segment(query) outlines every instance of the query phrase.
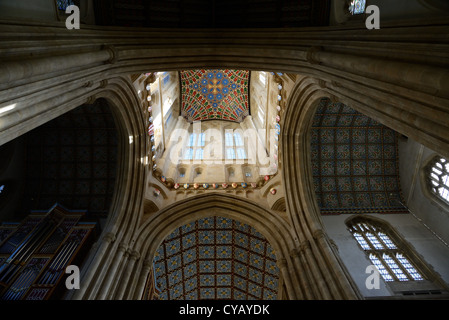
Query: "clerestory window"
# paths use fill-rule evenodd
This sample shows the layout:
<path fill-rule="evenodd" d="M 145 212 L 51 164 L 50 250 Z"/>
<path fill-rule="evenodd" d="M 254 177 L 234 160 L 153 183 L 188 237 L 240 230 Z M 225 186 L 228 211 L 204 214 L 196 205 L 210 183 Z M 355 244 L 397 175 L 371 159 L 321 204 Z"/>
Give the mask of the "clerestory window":
<path fill-rule="evenodd" d="M 449 205 L 449 161 L 439 156 L 437 156 L 429 163 L 428 168 L 429 168 L 428 177 L 429 186 L 432 193 L 445 202 Z"/>
<path fill-rule="evenodd" d="M 234 160 L 235 159 L 243 160 L 248 158 L 247 157 L 244 142 L 242 135 L 238 132 L 227 132 L 226 131 L 225 136 L 226 159 Z"/>
<path fill-rule="evenodd" d="M 184 160 L 203 160 L 204 153 L 205 139 L 205 133 L 201 133 L 199 134 L 195 133 L 191 133 L 188 138 L 187 145 L 187 147 L 184 154 Z"/>
<path fill-rule="evenodd" d="M 399 242 L 393 238 L 386 228 L 382 227 L 381 223 L 367 219 L 354 219 L 347 224 L 351 233 L 372 263 L 376 266 L 383 279 L 387 282 L 394 282 L 417 281 L 424 280 L 424 277 L 408 256 Z"/>

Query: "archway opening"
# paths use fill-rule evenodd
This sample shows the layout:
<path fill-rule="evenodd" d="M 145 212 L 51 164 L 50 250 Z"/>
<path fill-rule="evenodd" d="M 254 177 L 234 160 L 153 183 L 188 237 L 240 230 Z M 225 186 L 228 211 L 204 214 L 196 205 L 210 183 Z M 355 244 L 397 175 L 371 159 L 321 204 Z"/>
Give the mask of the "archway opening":
<path fill-rule="evenodd" d="M 147 298 L 156 298 L 164 300 L 176 299 L 193 300 L 210 299 L 245 300 L 249 299 L 270 300 L 276 299 L 280 280 L 279 270 L 276 264 L 275 252 L 266 238 L 250 225 L 228 218 L 217 216 L 211 216 L 194 221 L 174 230 L 162 243 L 157 250 L 154 258 L 153 279 L 154 283 L 148 284 L 145 292 Z"/>
<path fill-rule="evenodd" d="M 0 234 L 0 297 L 5 300 L 44 300 L 64 297 L 66 290 L 64 279 L 66 265 L 74 264 L 81 269 L 89 250 L 100 234 L 108 217 L 113 200 L 118 166 L 119 138 L 117 126 L 111 109 L 106 100 L 100 99 L 91 104 L 81 106 L 56 118 L 8 143 L 2 149 L 10 152 L 1 165 L 6 167 L 0 170 L 0 180 L 3 194 L 8 196 L 2 203 Z"/>

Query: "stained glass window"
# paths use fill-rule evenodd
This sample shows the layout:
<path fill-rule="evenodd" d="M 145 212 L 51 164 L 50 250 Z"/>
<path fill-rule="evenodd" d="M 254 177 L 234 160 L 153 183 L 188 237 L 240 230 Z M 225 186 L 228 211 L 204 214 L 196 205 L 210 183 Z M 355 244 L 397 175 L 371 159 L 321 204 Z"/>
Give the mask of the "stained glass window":
<path fill-rule="evenodd" d="M 359 222 L 353 223 L 349 223 L 349 229 L 352 234 L 360 246 L 367 254 L 370 260 L 377 268 L 380 274 L 386 282 L 397 281 L 413 281 L 424 280 L 422 275 L 410 261 L 391 237 L 381 226 L 376 223 L 371 223 L 367 221 Z"/>
<path fill-rule="evenodd" d="M 64 11 L 65 11 L 68 6 L 73 5 L 74 5 L 74 1 L 72 0 L 58 0 L 56 1 L 58 9 Z"/>
<path fill-rule="evenodd" d="M 349 11 L 354 15 L 361 14 L 365 13 L 366 4 L 366 0 L 353 0 L 350 5 L 349 7 Z"/>
<path fill-rule="evenodd" d="M 429 177 L 431 185 L 431 189 L 433 193 L 446 202 L 449 203 L 449 162 L 445 159 L 441 157 L 436 157 L 432 164 Z"/>

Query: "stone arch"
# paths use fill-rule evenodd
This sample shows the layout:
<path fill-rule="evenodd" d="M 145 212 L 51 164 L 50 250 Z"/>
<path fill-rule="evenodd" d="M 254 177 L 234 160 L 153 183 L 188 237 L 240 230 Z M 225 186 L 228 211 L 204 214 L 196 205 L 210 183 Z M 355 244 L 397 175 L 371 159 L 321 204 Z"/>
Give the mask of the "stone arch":
<path fill-rule="evenodd" d="M 289 299 L 295 299 L 301 297 L 295 266 L 290 252 L 297 246 L 295 237 L 289 225 L 277 214 L 251 201 L 233 195 L 218 193 L 208 193 L 179 201 L 161 210 L 155 215 L 149 218 L 139 230 L 136 236 L 134 249 L 140 252 L 142 257 L 149 265 L 145 267 L 145 262 L 141 262 L 140 268 L 136 271 L 139 276 L 139 282 L 132 283 L 132 297 L 137 300 L 141 297 L 147 275 L 156 250 L 166 237 L 175 229 L 185 224 L 205 217 L 216 216 L 221 216 L 233 219 L 250 225 L 263 235 L 275 250 L 277 259 L 280 266 L 280 272 L 285 282 Z"/>
<path fill-rule="evenodd" d="M 112 77 L 102 81 L 102 87 L 92 92 L 88 99 L 92 101 L 101 98 L 105 99 L 113 112 L 119 134 L 119 153 L 117 180 L 125 183 L 117 184 L 106 225 L 99 240 L 91 251 L 81 274 L 82 279 L 87 285 L 73 293 L 69 298 L 78 299 L 84 299 L 96 297 L 106 298 L 107 290 L 99 288 L 98 283 L 106 284 L 111 283 L 116 266 L 110 262 L 123 255 L 130 237 L 144 213 L 144 205 L 145 179 L 146 166 L 140 161 L 135 160 L 147 157 L 149 144 L 145 126 L 145 121 L 138 100 L 139 99 L 127 77 Z M 112 255 L 104 254 L 109 251 L 116 252 Z M 107 268 L 98 268 L 104 264 Z M 129 214 L 135 211 L 139 214 Z"/>
<path fill-rule="evenodd" d="M 276 202 L 272 205 L 271 209 L 277 211 L 286 211 L 286 206 L 285 197 L 282 197 L 275 201 Z"/>
<path fill-rule="evenodd" d="M 333 97 L 397 131 L 435 150 L 440 150 L 444 156 L 449 157 L 448 122 L 448 87 L 447 57 L 441 51 L 446 45 L 447 25 L 436 21 L 431 34 L 426 27 L 417 25 L 411 35 L 408 27 L 394 26 L 376 31 L 376 37 L 365 41 L 371 31 L 361 28 L 350 28 L 346 30 L 327 28 L 308 30 L 245 30 L 221 30 L 218 38 L 213 30 L 187 31 L 176 29 L 155 34 L 151 31 L 128 29 L 105 30 L 100 28 L 84 30 L 73 38 L 63 26 L 34 25 L 11 22 L 0 27 L 4 31 L 7 48 L 0 56 L 7 58 L 1 66 L 0 83 L 1 108 L 5 109 L 0 126 L 0 139 L 5 142 L 83 103 L 92 96 L 102 92 L 115 100 L 118 106 L 124 100 L 126 106 L 118 110 L 125 119 L 127 132 L 132 133 L 135 142 L 127 148 L 128 160 L 121 170 L 128 173 L 130 178 L 120 188 L 121 200 L 114 201 L 117 211 L 111 218 L 115 222 L 96 251 L 101 258 L 107 252 L 112 254 L 110 259 L 100 260 L 90 268 L 97 276 L 88 289 L 82 288 L 75 296 L 82 298 L 102 298 L 106 296 L 121 261 L 126 244 L 117 252 L 118 242 L 127 243 L 141 209 L 144 169 L 133 157 L 140 158 L 145 152 L 143 120 L 138 118 L 138 97 L 133 97 L 130 88 L 119 75 L 162 70 L 180 70 L 200 65 L 206 68 L 220 67 L 278 71 L 301 74 L 285 115 L 281 143 L 288 213 L 299 237 L 303 254 L 295 256 L 307 272 L 312 286 L 318 288 L 308 297 L 323 298 L 355 297 L 355 289 L 351 287 L 320 228 L 319 216 L 311 197 L 311 185 L 305 177 L 309 163 L 298 152 L 308 155 L 304 147 L 313 104 L 323 97 Z M 33 37 L 38 45 L 32 48 L 25 45 L 28 38 Z M 100 262 L 105 262 L 106 267 L 96 273 Z M 117 232 L 128 235 L 124 238 L 117 237 Z M 167 35 L 173 45 L 167 46 Z M 120 240 L 110 247 L 115 238 Z M 132 264 L 125 270 L 132 270 Z"/>
<path fill-rule="evenodd" d="M 392 241 L 395 250 L 398 250 L 398 253 L 405 256 L 413 267 L 422 278 L 415 281 L 414 277 L 409 276 L 405 282 L 391 279 L 396 282 L 391 289 L 395 292 L 409 291 L 423 291 L 422 282 L 427 283 L 426 290 L 432 290 L 448 292 L 448 287 L 431 265 L 427 263 L 423 256 L 417 252 L 412 244 L 393 226 L 387 221 L 378 217 L 366 215 L 352 215 L 343 221 L 354 238 L 354 241 L 359 241 L 354 237 L 354 233 L 364 233 L 363 229 L 357 228 L 357 224 L 362 224 L 367 225 L 371 234 L 377 234 L 379 231 L 383 233 Z M 385 249 L 379 249 L 380 253 L 385 252 Z M 397 262 L 404 268 L 405 264 Z M 391 275 L 395 272 L 388 272 Z M 369 253 L 364 250 L 365 254 Z M 375 248 L 376 252 L 379 248 Z M 406 273 L 410 273 L 409 269 Z"/>
<path fill-rule="evenodd" d="M 283 117 L 284 121 L 281 142 L 283 168 L 283 186 L 286 191 L 285 204 L 288 218 L 294 227 L 299 242 L 307 245 L 307 250 L 313 258 L 306 256 L 303 262 L 304 269 L 310 272 L 310 280 L 315 286 L 313 294 L 328 299 L 332 297 L 354 297 L 360 295 L 357 290 L 338 255 L 323 230 L 320 215 L 320 211 L 315 197 L 311 165 L 310 138 L 313 118 L 321 98 L 329 98 L 336 101 L 335 96 L 324 89 L 322 83 L 314 78 L 305 76 L 299 78 L 292 93 Z"/>
<path fill-rule="evenodd" d="M 286 200 L 287 216 L 294 226 L 300 243 L 306 242 L 310 243 L 310 249 L 317 263 L 313 278 L 319 283 L 320 279 L 326 279 L 326 283 L 331 285 L 322 288 L 322 292 L 331 295 L 337 294 L 341 290 L 347 294 L 359 294 L 349 274 L 326 235 L 321 220 L 320 211 L 315 197 L 312 177 L 310 139 L 313 118 L 319 102 L 323 98 L 327 98 L 335 102 L 341 102 L 398 132 L 408 135 L 415 135 L 413 127 L 417 124 L 412 120 L 406 125 L 401 118 L 406 119 L 410 114 L 411 109 L 401 111 L 392 105 L 399 106 L 401 98 L 394 102 L 388 110 L 393 113 L 388 116 L 378 113 L 377 104 L 386 97 L 371 98 L 368 90 L 364 98 L 358 92 L 350 93 L 339 84 L 325 75 L 318 80 L 318 74 L 298 77 L 283 117 L 284 121 L 281 142 L 283 169 L 283 181 L 286 192 Z M 420 132 L 425 131 L 427 125 L 424 120 L 420 125 Z M 331 272 L 325 270 L 332 264 Z M 312 260 L 310 264 L 315 264 Z"/>

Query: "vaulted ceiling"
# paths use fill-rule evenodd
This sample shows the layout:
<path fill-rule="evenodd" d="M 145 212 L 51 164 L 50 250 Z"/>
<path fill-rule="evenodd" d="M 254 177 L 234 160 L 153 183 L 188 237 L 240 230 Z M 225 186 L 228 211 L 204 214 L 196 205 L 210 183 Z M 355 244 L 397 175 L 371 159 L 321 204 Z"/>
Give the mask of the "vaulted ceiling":
<path fill-rule="evenodd" d="M 180 72 L 181 84 L 181 115 L 191 122 L 195 121 L 212 120 L 226 120 L 240 122 L 249 114 L 248 86 L 249 82 L 249 71 L 239 70 L 190 70 Z"/>
<path fill-rule="evenodd" d="M 311 138 L 313 176 L 317 201 L 322 214 L 361 213 L 375 212 L 380 213 L 403 213 L 407 211 L 403 205 L 399 176 L 398 141 L 398 134 L 394 131 L 341 103 L 333 103 L 323 98 L 316 112 L 313 123 Z"/>
<path fill-rule="evenodd" d="M 251 226 L 224 217 L 207 217 L 185 225 L 177 229 L 165 239 L 157 251 L 154 261 L 155 281 L 160 293 L 160 299 L 166 300 L 179 299 L 186 300 L 209 299 L 234 299 L 238 300 L 257 299 L 271 300 L 276 299 L 279 281 L 279 270 L 276 264 L 276 256 L 271 246 L 265 238 Z"/>

